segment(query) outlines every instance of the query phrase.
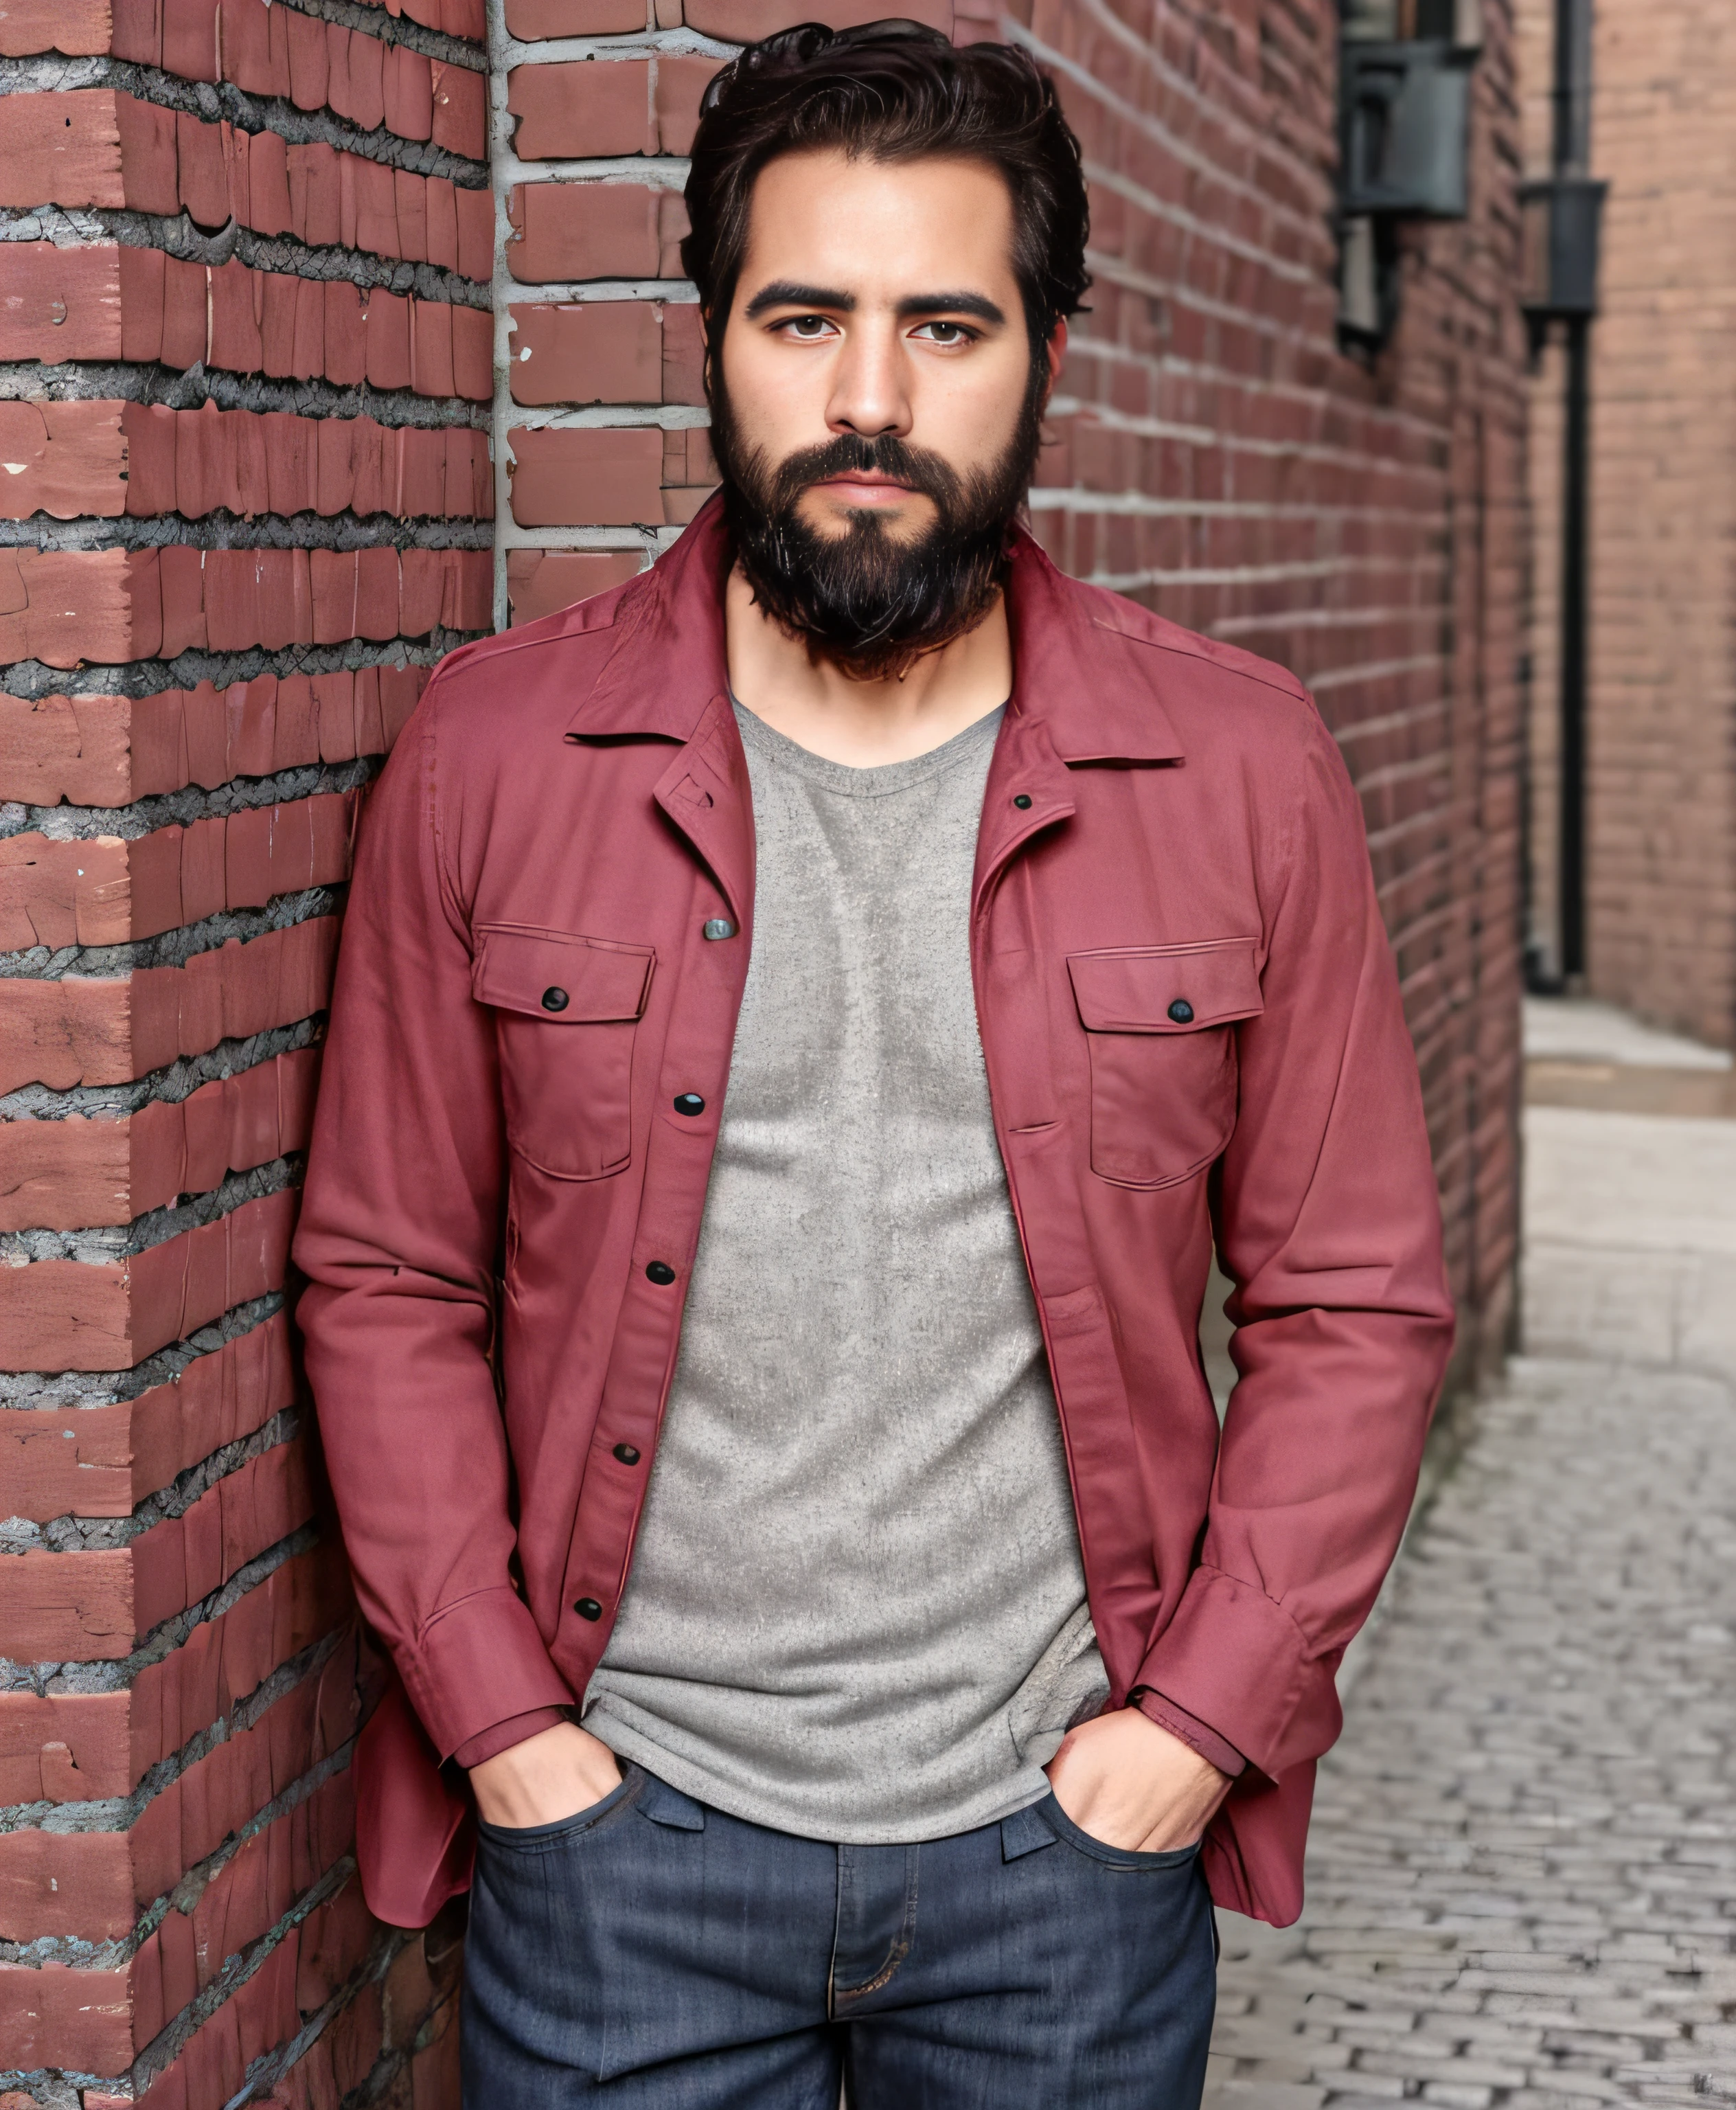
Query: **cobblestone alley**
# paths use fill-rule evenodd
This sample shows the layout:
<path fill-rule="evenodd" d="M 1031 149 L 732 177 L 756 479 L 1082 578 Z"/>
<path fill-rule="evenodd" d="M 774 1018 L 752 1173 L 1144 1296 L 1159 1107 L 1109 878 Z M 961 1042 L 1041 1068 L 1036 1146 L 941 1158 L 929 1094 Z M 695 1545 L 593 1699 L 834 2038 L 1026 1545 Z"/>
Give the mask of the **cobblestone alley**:
<path fill-rule="evenodd" d="M 1736 1123 L 1727 1058 L 1635 1030 L 1591 1006 L 1531 1007 L 1527 1119 L 1526 1346 L 1413 1533 L 1380 1619 L 1353 1662 L 1344 1739 L 1321 1773 L 1304 1922 L 1280 1934 L 1228 1915 L 1209 2110 L 1352 2110 L 1408 2098 L 1460 2110 L 1570 2110 L 1610 2103 L 1684 2106 L 1736 2101 Z"/>

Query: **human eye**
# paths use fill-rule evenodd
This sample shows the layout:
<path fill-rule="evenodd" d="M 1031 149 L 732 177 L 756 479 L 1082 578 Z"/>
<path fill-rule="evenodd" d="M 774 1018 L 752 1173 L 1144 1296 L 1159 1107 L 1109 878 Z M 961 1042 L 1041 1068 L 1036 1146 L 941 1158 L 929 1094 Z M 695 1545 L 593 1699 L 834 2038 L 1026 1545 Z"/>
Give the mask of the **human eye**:
<path fill-rule="evenodd" d="M 913 337 L 945 348 L 956 347 L 977 341 L 979 333 L 958 322 L 943 319 L 933 319 L 920 325 L 911 333 Z"/>
<path fill-rule="evenodd" d="M 834 333 L 834 327 L 827 318 L 815 314 L 786 318 L 775 326 L 776 332 L 798 342 L 816 342 L 823 340 L 828 334 Z"/>

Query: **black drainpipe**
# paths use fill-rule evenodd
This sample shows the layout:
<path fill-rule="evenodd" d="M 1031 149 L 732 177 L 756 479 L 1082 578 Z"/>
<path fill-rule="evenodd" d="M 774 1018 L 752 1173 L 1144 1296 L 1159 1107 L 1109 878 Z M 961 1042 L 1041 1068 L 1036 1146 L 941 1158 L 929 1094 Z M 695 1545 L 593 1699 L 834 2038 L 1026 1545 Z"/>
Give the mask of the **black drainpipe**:
<path fill-rule="evenodd" d="M 1561 585 L 1559 894 L 1560 970 L 1564 983 L 1584 977 L 1586 971 L 1586 867 L 1589 514 L 1591 316 L 1579 313 L 1565 319 L 1566 364 L 1562 500 L 1562 564 Z M 1556 177 L 1586 178 L 1589 173 L 1593 0 L 1555 0 L 1553 164 Z"/>

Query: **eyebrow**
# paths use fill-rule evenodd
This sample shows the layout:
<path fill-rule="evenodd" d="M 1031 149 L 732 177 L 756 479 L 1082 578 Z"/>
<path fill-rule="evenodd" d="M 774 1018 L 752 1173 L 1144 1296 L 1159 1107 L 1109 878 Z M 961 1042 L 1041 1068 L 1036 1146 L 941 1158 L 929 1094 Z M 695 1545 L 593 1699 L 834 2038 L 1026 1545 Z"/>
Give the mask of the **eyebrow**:
<path fill-rule="evenodd" d="M 909 297 L 898 302 L 897 312 L 902 320 L 918 315 L 944 313 L 965 315 L 994 325 L 1003 324 L 1007 318 L 999 306 L 979 293 L 955 292 Z"/>
<path fill-rule="evenodd" d="M 847 313 L 854 312 L 857 305 L 856 297 L 843 290 L 778 280 L 761 289 L 748 304 L 744 314 L 749 321 L 775 308 L 785 306 Z M 1005 324 L 1006 318 L 1000 306 L 980 293 L 955 292 L 907 297 L 897 303 L 896 312 L 900 319 L 944 313 L 968 315 L 996 326 Z"/>
<path fill-rule="evenodd" d="M 849 312 L 854 310 L 857 304 L 854 296 L 838 289 L 823 288 L 789 281 L 773 281 L 755 295 L 744 310 L 747 319 L 753 319 L 769 310 L 780 306 Z"/>

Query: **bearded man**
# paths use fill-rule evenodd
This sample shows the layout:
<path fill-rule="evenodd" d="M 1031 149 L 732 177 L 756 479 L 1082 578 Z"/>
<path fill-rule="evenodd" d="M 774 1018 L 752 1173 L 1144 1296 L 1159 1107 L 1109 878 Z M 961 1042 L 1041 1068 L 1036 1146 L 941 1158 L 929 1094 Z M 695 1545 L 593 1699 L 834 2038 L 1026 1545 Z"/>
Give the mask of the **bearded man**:
<path fill-rule="evenodd" d="M 1399 1542 L 1452 1326 L 1420 1095 L 1353 792 L 1331 739 L 1292 677 L 1056 573 L 1019 523 L 1084 272 L 1087 204 L 1077 143 L 1028 57 L 890 22 L 839 34 L 807 26 L 746 51 L 712 83 L 694 150 L 685 260 L 703 307 L 720 494 L 654 568 L 613 593 L 451 655 L 434 677 L 371 803 L 346 935 L 299 1244 L 308 1364 L 360 1602 L 397 1673 L 359 1755 L 361 1865 L 373 1909 L 410 1925 L 472 1884 L 463 2040 L 467 2103 L 827 2110 L 926 2105 L 1182 2110 L 1200 2100 L 1214 1992 L 1213 1901 L 1282 1923 L 1295 1916 L 1313 1764 L 1339 1727 L 1333 1676 Z M 1214 1244 L 1230 1281 L 1237 1383 L 1219 1431 L 1197 1338 Z"/>

